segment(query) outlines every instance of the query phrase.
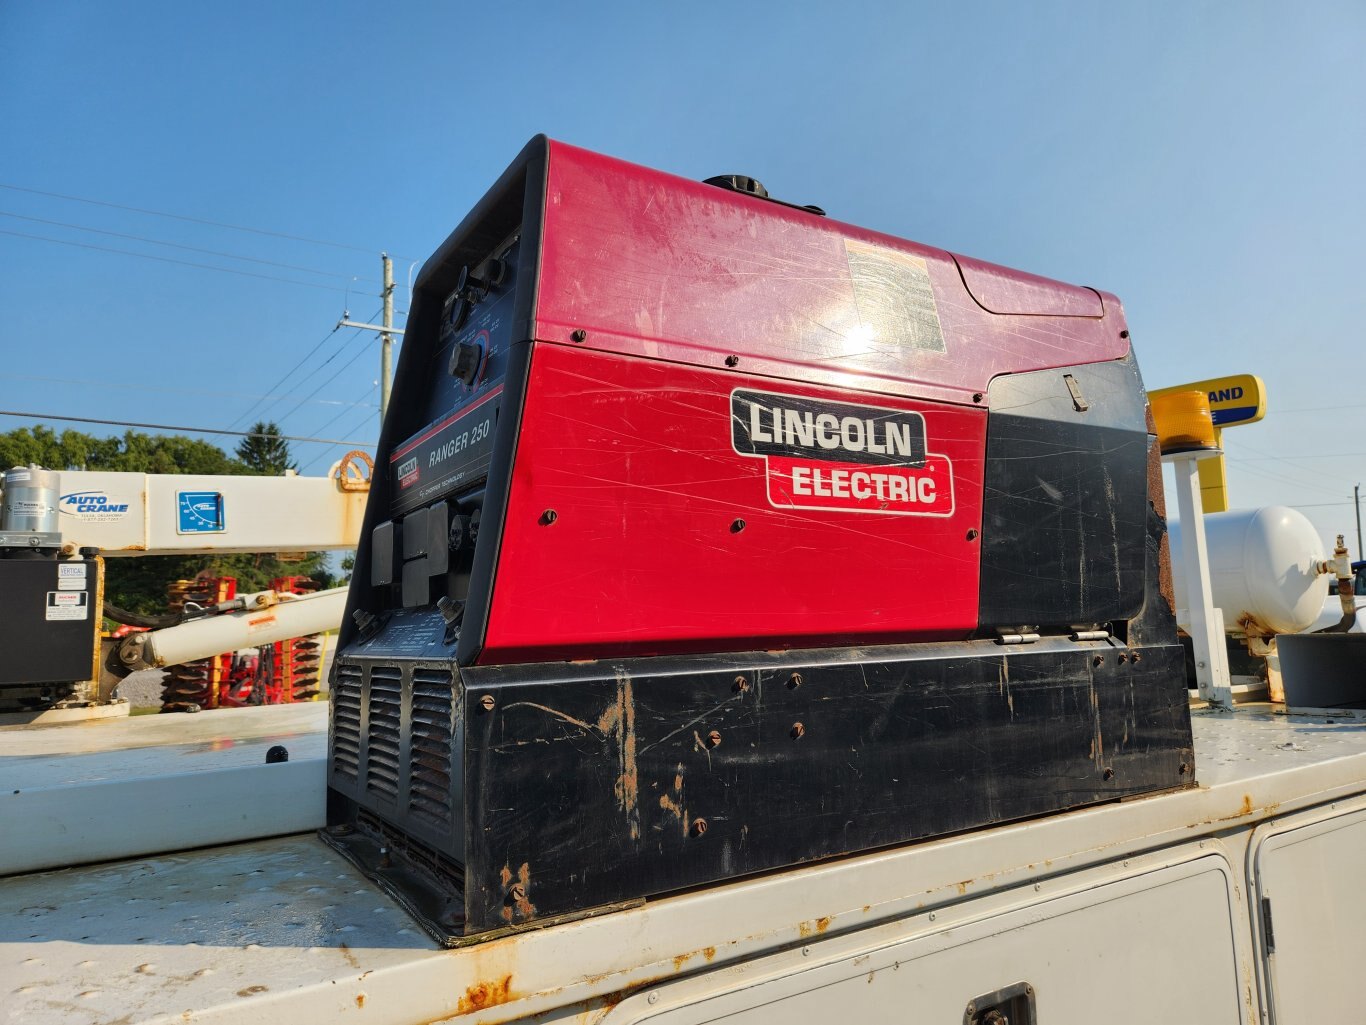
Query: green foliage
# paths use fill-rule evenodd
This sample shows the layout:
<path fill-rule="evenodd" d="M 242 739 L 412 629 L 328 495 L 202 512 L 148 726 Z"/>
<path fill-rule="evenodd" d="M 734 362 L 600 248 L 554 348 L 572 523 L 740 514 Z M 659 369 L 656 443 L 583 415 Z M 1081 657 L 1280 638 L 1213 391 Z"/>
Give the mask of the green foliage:
<path fill-rule="evenodd" d="M 268 437 L 243 439 L 235 458 L 208 442 L 177 435 L 152 435 L 130 430 L 120 437 L 98 438 L 72 429 L 58 433 L 47 427 L 22 428 L 0 435 L 0 468 L 33 463 L 55 470 L 115 471 L 166 474 L 248 474 L 277 475 L 294 466 L 287 444 L 274 424 L 257 423 L 252 430 Z M 122 609 L 149 614 L 165 611 L 168 585 L 176 580 L 192 578 L 200 573 L 237 578 L 239 594 L 265 590 L 273 578 L 294 575 L 311 576 L 323 587 L 334 585 L 322 553 L 308 553 L 301 562 L 285 562 L 269 554 L 228 554 L 213 556 L 152 556 L 112 558 L 106 561 L 105 598 Z"/>
<path fill-rule="evenodd" d="M 251 433 L 237 446 L 236 453 L 239 460 L 253 473 L 264 475 L 281 475 L 288 469 L 297 471 L 297 464 L 292 461 L 288 444 L 281 436 L 277 424 L 257 421 L 250 429 Z"/>
<path fill-rule="evenodd" d="M 246 466 L 210 443 L 177 435 L 149 435 L 129 429 L 122 437 L 98 438 L 75 430 L 65 430 L 58 434 L 46 426 L 22 428 L 0 435 L 0 466 L 8 467 L 33 463 L 55 470 L 90 470 L 156 473 L 237 474 L 250 472 Z"/>

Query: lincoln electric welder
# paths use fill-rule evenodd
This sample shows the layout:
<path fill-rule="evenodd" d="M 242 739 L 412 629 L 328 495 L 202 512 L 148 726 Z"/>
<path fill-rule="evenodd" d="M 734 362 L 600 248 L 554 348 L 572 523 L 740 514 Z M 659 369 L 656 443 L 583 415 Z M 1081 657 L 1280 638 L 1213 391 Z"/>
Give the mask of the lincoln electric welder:
<path fill-rule="evenodd" d="M 536 138 L 424 266 L 413 300 L 333 676 L 327 839 L 368 870 L 446 941 L 588 913 L 719 880 L 1193 783 L 1189 710 L 1172 606 L 1158 453 L 1120 302 L 1113 295 L 1039 278 L 827 219 L 819 209 L 779 202 L 743 176 L 692 182 Z"/>

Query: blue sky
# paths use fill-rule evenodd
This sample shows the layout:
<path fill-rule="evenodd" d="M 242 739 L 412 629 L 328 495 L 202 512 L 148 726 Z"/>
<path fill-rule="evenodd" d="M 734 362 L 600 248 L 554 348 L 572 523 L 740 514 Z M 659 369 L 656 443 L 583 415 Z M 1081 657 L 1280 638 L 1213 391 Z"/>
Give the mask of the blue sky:
<path fill-rule="evenodd" d="M 0 1 L 0 368 L 0 408 L 212 427 L 274 417 L 288 433 L 373 441 L 378 351 L 374 334 L 328 333 L 344 308 L 367 320 L 378 310 L 379 251 L 394 253 L 400 286 L 535 132 L 695 178 L 734 170 L 761 178 L 776 196 L 820 204 L 837 218 L 1004 264 L 1113 291 L 1124 299 L 1138 357 L 1151 388 L 1240 370 L 1260 374 L 1269 388 L 1267 421 L 1225 434 L 1233 503 L 1301 505 L 1323 532 L 1355 532 L 1351 485 L 1366 478 L 1366 401 L 1359 386 L 1366 339 L 1361 240 L 1366 237 L 1366 4 L 944 4 L 884 3 L 607 4 L 22 2 Z M 295 448 L 305 472 L 321 473 L 344 449 L 302 443 Z M 42 195 L 24 188 L 297 237 L 286 238 Z M 14 233 L 158 256 L 160 261 L 20 236 Z"/>

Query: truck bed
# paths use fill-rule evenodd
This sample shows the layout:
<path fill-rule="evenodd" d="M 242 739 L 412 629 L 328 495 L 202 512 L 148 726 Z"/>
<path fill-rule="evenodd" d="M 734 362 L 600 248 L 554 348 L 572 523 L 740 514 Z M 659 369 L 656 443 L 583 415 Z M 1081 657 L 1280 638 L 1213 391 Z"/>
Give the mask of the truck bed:
<path fill-rule="evenodd" d="M 791 961 L 812 968 L 829 951 L 867 943 L 892 928 L 901 936 L 938 934 L 966 915 L 1029 908 L 1149 869 L 1177 844 L 1219 854 L 1241 875 L 1248 834 L 1260 823 L 1366 793 L 1366 723 L 1343 713 L 1281 715 L 1264 706 L 1194 714 L 1199 787 L 790 870 L 648 902 L 641 906 L 448 951 L 438 949 L 400 908 L 309 833 L 4 879 L 0 888 L 0 1021 L 19 1023 L 287 1022 L 291 1025 L 343 1021 L 416 1024 L 448 1019 L 494 1022 L 547 1013 L 552 1020 L 632 1020 L 665 1007 L 658 995 L 683 977 L 711 993 Z M 1256 1020 L 1252 971 L 1246 966 L 1245 1018 Z"/>

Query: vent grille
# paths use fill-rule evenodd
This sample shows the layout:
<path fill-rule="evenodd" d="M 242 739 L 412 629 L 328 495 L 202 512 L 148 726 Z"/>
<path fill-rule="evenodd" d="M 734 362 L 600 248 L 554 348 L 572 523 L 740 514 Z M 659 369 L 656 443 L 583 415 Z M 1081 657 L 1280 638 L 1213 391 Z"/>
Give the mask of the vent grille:
<path fill-rule="evenodd" d="M 338 670 L 337 683 L 331 699 L 331 706 L 333 733 L 332 756 L 332 773 L 355 782 L 358 778 L 361 723 L 361 701 L 362 673 L 359 665 L 341 664 Z"/>
<path fill-rule="evenodd" d="M 452 797 L 452 746 L 454 681 L 451 671 L 416 669 L 412 673 L 412 703 L 409 775 L 409 810 L 442 826 L 449 826 L 453 820 Z"/>
<path fill-rule="evenodd" d="M 370 672 L 368 752 L 366 762 L 366 789 L 381 794 L 396 802 L 398 797 L 401 735 L 401 672 L 397 667 L 373 666 Z"/>

